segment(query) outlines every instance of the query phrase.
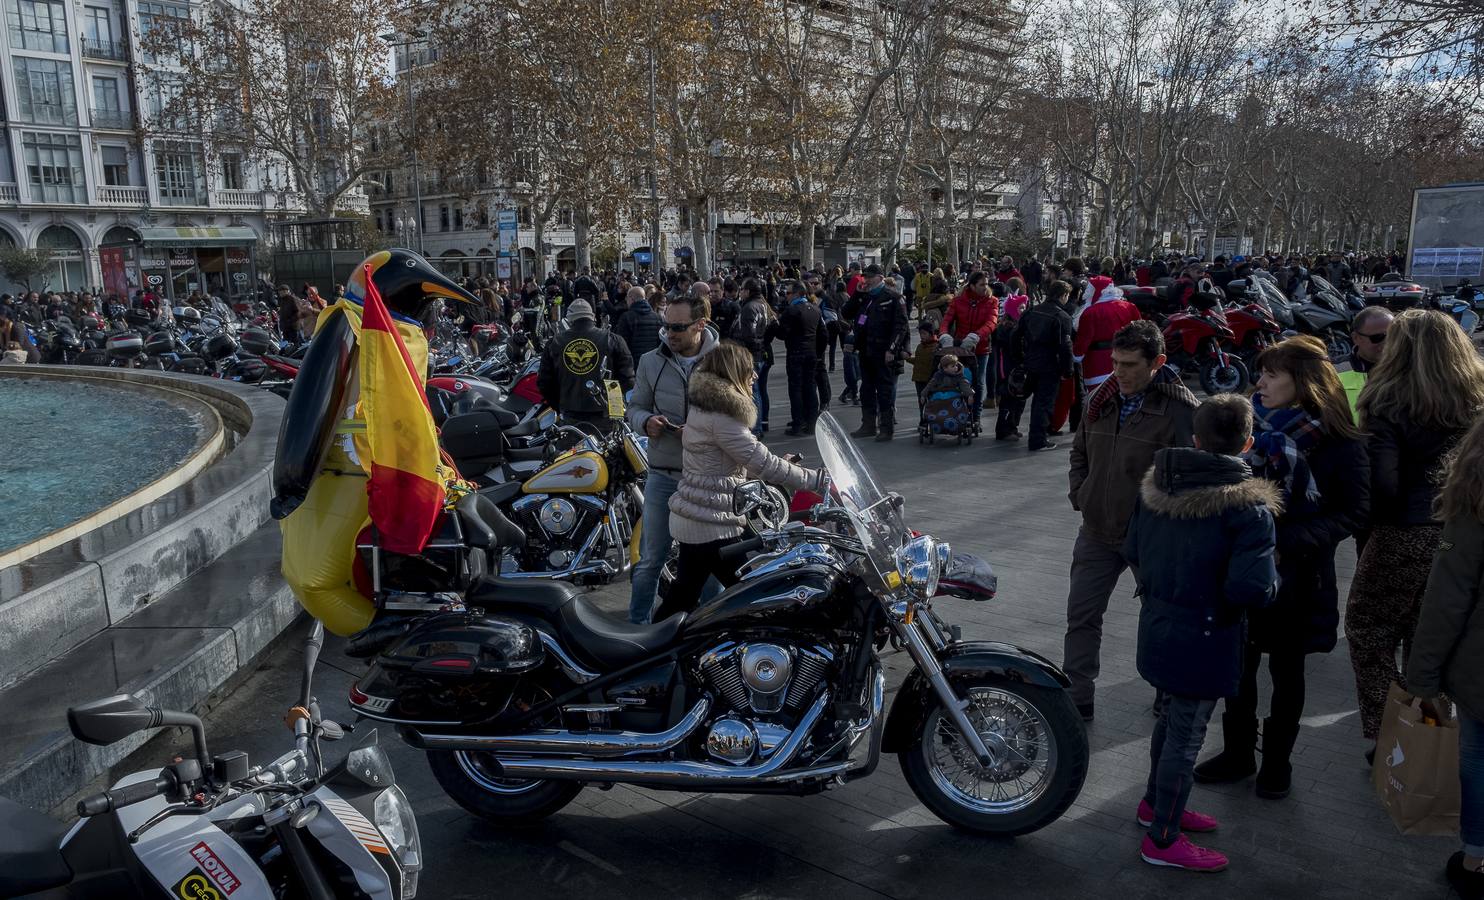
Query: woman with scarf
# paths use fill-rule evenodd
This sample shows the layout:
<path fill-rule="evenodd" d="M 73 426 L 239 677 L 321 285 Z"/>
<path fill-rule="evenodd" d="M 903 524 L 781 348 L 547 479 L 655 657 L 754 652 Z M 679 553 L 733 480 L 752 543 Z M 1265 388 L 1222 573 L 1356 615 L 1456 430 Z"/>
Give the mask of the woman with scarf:
<path fill-rule="evenodd" d="M 1283 513 L 1277 517 L 1277 569 L 1281 582 L 1276 603 L 1252 614 L 1239 694 L 1227 699 L 1223 720 L 1224 750 L 1194 770 L 1197 783 L 1237 782 L 1257 772 L 1256 791 L 1261 798 L 1278 799 L 1288 795 L 1291 781 L 1290 755 L 1297 737 L 1305 699 L 1304 659 L 1308 653 L 1327 653 L 1336 646 L 1339 621 L 1338 595 L 1334 561 L 1336 545 L 1367 524 L 1370 500 L 1370 475 L 1366 451 L 1339 379 L 1322 342 L 1311 336 L 1296 336 L 1267 349 L 1256 361 L 1260 376 L 1254 396 L 1254 443 L 1246 458 L 1255 475 L 1276 482 L 1283 497 Z M 1265 654 L 1273 685 L 1269 716 L 1263 721 L 1261 771 L 1255 761 L 1258 732 L 1257 672 Z"/>

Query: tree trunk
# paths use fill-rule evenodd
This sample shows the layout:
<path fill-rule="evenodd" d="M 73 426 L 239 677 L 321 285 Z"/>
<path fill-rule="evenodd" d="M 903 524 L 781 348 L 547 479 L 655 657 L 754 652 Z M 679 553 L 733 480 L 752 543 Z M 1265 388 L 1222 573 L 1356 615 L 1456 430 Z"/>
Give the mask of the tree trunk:
<path fill-rule="evenodd" d="M 962 262 L 960 252 L 959 235 L 957 225 L 957 210 L 953 168 L 950 164 L 942 184 L 944 197 L 946 242 L 945 250 L 948 261 L 958 269 Z"/>
<path fill-rule="evenodd" d="M 814 240 L 816 228 L 816 224 L 812 215 L 805 214 L 801 217 L 801 221 L 798 231 L 799 236 L 800 268 L 805 269 L 811 268 L 814 264 Z"/>
<path fill-rule="evenodd" d="M 544 281 L 549 271 L 547 267 L 546 258 L 544 250 L 544 240 L 546 229 L 546 222 L 539 216 L 533 216 L 533 222 L 535 265 L 534 275 L 538 285 Z"/>
<path fill-rule="evenodd" d="M 591 272 L 591 242 L 590 209 L 588 204 L 582 203 L 576 205 L 573 211 L 573 219 L 575 254 L 575 265 L 579 272 Z"/>
<path fill-rule="evenodd" d="M 711 264 L 709 257 L 709 238 L 706 200 L 702 199 L 693 203 L 691 207 L 692 231 L 692 251 L 691 264 L 698 276 L 708 277 Z"/>
<path fill-rule="evenodd" d="M 895 264 L 897 251 L 900 240 L 897 225 L 897 218 L 900 202 L 894 191 L 893 194 L 885 199 L 885 232 L 882 249 L 882 263 L 884 267 L 889 268 Z"/>

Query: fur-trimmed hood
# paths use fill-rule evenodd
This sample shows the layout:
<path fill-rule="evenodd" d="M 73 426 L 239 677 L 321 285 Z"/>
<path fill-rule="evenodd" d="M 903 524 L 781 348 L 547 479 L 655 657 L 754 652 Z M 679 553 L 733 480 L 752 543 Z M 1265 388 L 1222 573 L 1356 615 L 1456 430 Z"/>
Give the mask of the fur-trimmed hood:
<path fill-rule="evenodd" d="M 1266 479 L 1253 478 L 1246 463 L 1237 457 L 1219 455 L 1189 448 L 1167 448 L 1156 452 L 1155 461 L 1142 482 L 1140 495 L 1144 505 L 1152 511 L 1176 519 L 1192 519 L 1212 517 L 1227 511 L 1265 504 L 1275 516 L 1282 512 L 1281 494 L 1276 484 Z"/>
<path fill-rule="evenodd" d="M 691 404 L 701 410 L 728 416 L 751 428 L 756 418 L 756 409 L 751 398 L 724 379 L 711 373 L 698 371 L 690 378 L 688 394 Z"/>

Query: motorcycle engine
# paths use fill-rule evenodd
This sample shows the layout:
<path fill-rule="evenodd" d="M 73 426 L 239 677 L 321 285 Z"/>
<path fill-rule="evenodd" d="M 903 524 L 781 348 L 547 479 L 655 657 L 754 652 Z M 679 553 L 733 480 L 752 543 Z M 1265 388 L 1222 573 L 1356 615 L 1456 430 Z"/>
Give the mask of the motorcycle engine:
<path fill-rule="evenodd" d="M 522 571 L 560 570 L 570 565 L 576 558 L 579 549 L 600 521 L 605 509 L 603 501 L 598 497 L 579 494 L 560 496 L 534 494 L 519 499 L 510 507 L 510 519 L 527 534 L 527 541 L 520 565 Z"/>
<path fill-rule="evenodd" d="M 806 648 L 765 642 L 747 643 L 727 643 L 712 648 L 700 657 L 699 666 L 702 676 L 725 700 L 732 711 L 719 717 L 712 723 L 706 739 L 707 753 L 715 759 L 735 765 L 747 764 L 759 750 L 765 755 L 788 734 L 789 729 L 767 719 L 796 715 L 814 699 L 817 687 L 826 676 L 834 657 L 830 651 L 820 646 Z"/>

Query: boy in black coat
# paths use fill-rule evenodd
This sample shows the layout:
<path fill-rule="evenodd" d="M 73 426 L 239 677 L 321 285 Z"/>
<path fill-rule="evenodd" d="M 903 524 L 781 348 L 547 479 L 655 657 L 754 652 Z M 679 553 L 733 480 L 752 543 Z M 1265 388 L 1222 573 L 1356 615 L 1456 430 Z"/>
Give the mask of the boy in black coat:
<path fill-rule="evenodd" d="M 1228 866 L 1225 855 L 1192 844 L 1182 832 L 1216 830 L 1214 818 L 1184 809 L 1193 783 L 1193 768 L 1217 700 L 1237 694 L 1242 671 L 1247 611 L 1270 604 L 1277 593 L 1274 517 L 1281 497 L 1271 481 L 1252 478 L 1247 464 L 1238 456 L 1252 444 L 1251 404 L 1237 395 L 1220 395 L 1197 408 L 1193 424 L 1195 447 L 1158 450 L 1129 525 L 1124 552 L 1136 575 L 1142 602 L 1138 634 L 1137 669 L 1159 692 L 1160 715 L 1152 737 L 1150 778 L 1136 817 L 1148 830 L 1141 848 L 1142 859 L 1152 864 L 1201 871 L 1218 871 Z"/>

